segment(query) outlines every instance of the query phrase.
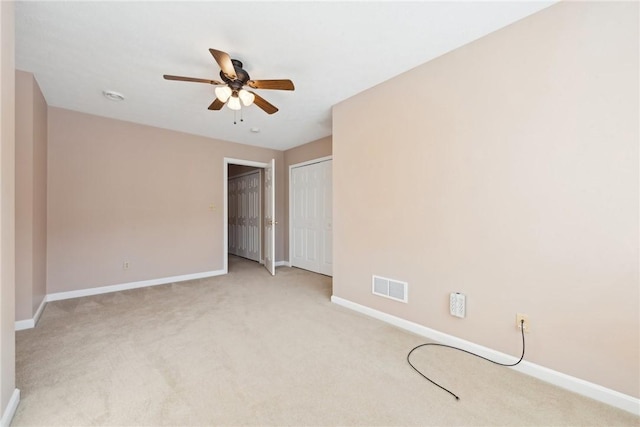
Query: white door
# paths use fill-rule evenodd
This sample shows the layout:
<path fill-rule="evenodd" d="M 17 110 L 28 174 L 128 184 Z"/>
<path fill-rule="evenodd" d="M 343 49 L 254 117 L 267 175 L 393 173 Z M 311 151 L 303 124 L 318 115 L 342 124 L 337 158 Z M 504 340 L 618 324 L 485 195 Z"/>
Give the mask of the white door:
<path fill-rule="evenodd" d="M 330 160 L 292 168 L 291 173 L 291 261 L 293 266 L 328 275 L 332 275 L 332 162 Z"/>
<path fill-rule="evenodd" d="M 275 275 L 275 227 L 277 223 L 275 220 L 275 159 L 272 159 L 269 164 L 265 169 L 265 239 L 265 268 L 273 275 Z"/>

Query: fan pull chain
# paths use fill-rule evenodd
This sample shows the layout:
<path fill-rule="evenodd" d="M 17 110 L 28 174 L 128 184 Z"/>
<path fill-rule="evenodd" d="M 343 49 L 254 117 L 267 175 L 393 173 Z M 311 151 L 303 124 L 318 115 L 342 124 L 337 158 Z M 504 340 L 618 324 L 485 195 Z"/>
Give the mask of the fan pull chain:
<path fill-rule="evenodd" d="M 237 110 L 234 110 L 234 125 L 237 124 Z M 241 107 L 240 112 L 240 121 L 243 122 L 243 111 Z"/>

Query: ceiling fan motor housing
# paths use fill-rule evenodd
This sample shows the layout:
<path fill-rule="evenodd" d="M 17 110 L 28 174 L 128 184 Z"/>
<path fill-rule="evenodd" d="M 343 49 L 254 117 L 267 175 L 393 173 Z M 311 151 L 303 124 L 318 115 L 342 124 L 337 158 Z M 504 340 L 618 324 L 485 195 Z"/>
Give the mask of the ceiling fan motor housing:
<path fill-rule="evenodd" d="M 231 60 L 236 74 L 236 79 L 231 79 L 222 71 L 220 71 L 220 76 L 223 81 L 230 87 L 235 91 L 239 91 L 250 79 L 249 74 L 243 69 L 243 65 L 241 61 L 234 59 Z"/>

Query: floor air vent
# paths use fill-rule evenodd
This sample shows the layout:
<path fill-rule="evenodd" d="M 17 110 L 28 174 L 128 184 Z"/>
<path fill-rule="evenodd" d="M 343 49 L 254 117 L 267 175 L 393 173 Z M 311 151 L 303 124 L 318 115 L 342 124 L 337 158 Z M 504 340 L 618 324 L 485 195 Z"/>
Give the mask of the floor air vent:
<path fill-rule="evenodd" d="M 407 297 L 408 283 L 374 275 L 372 281 L 372 290 L 373 294 L 389 298 L 398 301 L 407 303 Z"/>

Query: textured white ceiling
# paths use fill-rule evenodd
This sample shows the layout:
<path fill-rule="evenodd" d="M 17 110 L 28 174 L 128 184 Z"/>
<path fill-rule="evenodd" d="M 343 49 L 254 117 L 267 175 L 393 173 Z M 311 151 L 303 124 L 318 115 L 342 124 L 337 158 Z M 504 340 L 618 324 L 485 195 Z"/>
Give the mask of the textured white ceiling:
<path fill-rule="evenodd" d="M 445 2 L 288 2 L 282 1 L 236 2 L 135 2 L 17 1 L 16 6 L 16 68 L 34 73 L 49 105 L 169 129 L 235 142 L 278 149 L 287 149 L 331 134 L 331 109 L 333 105 L 362 91 L 549 6 L 555 1 Z M 270 116 L 255 106 L 243 109 L 244 122 L 233 125 L 234 113 L 226 107 L 217 112 L 206 109 L 214 98 L 214 87 L 206 84 L 163 80 L 163 73 L 219 80 L 219 69 L 208 48 L 221 50 L 242 61 L 252 79 L 292 79 L 296 87 L 295 92 L 259 90 L 259 94 L 281 110 Z M 118 103 L 102 97 L 103 90 L 113 90 L 125 95 L 126 101 Z M 260 128 L 260 133 L 249 132 L 252 127 Z"/>

